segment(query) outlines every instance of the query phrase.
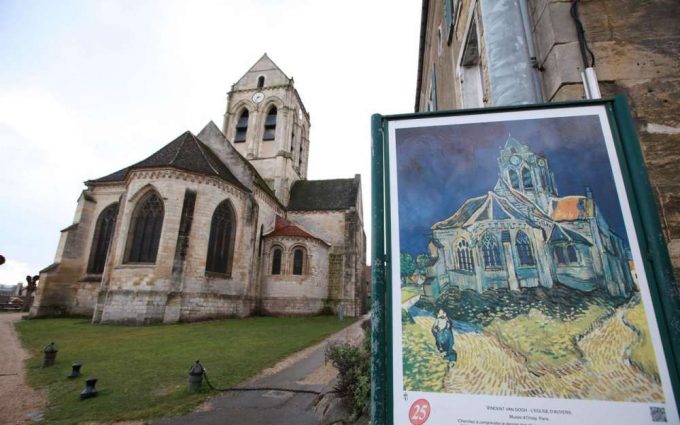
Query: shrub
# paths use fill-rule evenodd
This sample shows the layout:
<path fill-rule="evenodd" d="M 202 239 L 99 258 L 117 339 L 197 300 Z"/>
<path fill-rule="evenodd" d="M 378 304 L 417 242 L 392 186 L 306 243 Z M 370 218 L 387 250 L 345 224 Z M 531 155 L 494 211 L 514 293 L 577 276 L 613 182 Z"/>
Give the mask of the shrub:
<path fill-rule="evenodd" d="M 337 343 L 329 345 L 326 349 L 326 358 L 330 360 L 339 373 L 338 381 L 336 385 L 335 389 L 340 397 L 349 397 L 352 403 L 352 409 L 350 421 L 354 421 L 360 417 L 367 409 L 370 401 L 371 383 L 370 379 L 371 373 L 370 330 L 370 323 L 369 326 L 364 328 L 364 342 L 360 346 L 356 346 L 346 343 Z"/>

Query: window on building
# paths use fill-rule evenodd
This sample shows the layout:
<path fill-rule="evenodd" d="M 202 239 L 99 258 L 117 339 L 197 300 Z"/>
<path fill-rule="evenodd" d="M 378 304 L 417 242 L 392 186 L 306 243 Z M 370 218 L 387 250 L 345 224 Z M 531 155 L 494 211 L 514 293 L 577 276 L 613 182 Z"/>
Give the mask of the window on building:
<path fill-rule="evenodd" d="M 427 103 L 426 107 L 426 111 L 437 111 L 438 107 L 437 102 L 437 87 L 436 72 L 436 68 L 434 64 L 431 72 L 430 85 L 430 89 Z"/>
<path fill-rule="evenodd" d="M 559 265 L 563 265 L 567 263 L 563 247 L 561 246 L 555 246 L 554 249 L 555 258 L 556 260 Z"/>
<path fill-rule="evenodd" d="M 278 247 L 277 247 L 273 249 L 272 258 L 272 265 L 271 274 L 273 275 L 277 275 L 281 274 L 282 249 Z"/>
<path fill-rule="evenodd" d="M 516 171 L 511 169 L 510 171 L 509 169 L 509 176 L 511 185 L 513 189 L 520 190 L 520 183 L 518 175 Z"/>
<path fill-rule="evenodd" d="M 152 191 L 143 197 L 138 203 L 132 216 L 131 225 L 132 231 L 127 254 L 126 262 L 131 263 L 155 263 L 159 245 L 164 215 L 164 208 L 163 203 L 160 197 L 156 192 Z"/>
<path fill-rule="evenodd" d="M 470 249 L 468 241 L 462 238 L 458 243 L 457 252 L 458 268 L 462 270 L 470 271 L 474 271 L 474 264 L 471 250 Z"/>
<path fill-rule="evenodd" d="M 293 256 L 293 275 L 302 275 L 304 268 L 304 248 L 295 248 Z"/>
<path fill-rule="evenodd" d="M 532 252 L 531 243 L 526 233 L 521 230 L 517 232 L 516 241 L 516 247 L 519 259 L 519 266 L 535 266 L 535 260 Z"/>
<path fill-rule="evenodd" d="M 234 248 L 234 242 L 236 230 L 235 225 L 235 219 L 231 203 L 227 200 L 219 204 L 215 210 L 212 217 L 210 232 L 206 265 L 206 271 L 230 275 Z"/>
<path fill-rule="evenodd" d="M 496 268 L 501 267 L 501 263 L 500 248 L 498 241 L 490 232 L 486 232 L 482 238 L 481 243 L 484 262 L 485 268 Z"/>
<path fill-rule="evenodd" d="M 524 167 L 521 169 L 522 179 L 523 186 L 525 190 L 533 190 L 534 188 L 533 182 L 530 170 L 528 168 Z"/>
<path fill-rule="evenodd" d="M 275 135 L 277 115 L 277 108 L 274 106 L 272 106 L 269 111 L 266 117 L 264 127 L 264 131 L 262 140 L 267 141 L 275 139 Z"/>
<path fill-rule="evenodd" d="M 484 95 L 481 62 L 476 25 L 476 21 L 473 20 L 469 29 L 460 65 L 460 79 L 463 108 L 472 108 L 485 106 L 483 98 Z"/>
<path fill-rule="evenodd" d="M 452 37 L 455 19 L 456 12 L 457 0 L 443 0 L 444 6 L 444 26 L 445 24 L 444 32 L 444 36 L 447 44 L 450 44 Z"/>
<path fill-rule="evenodd" d="M 567 248 L 567 255 L 569 263 L 578 263 L 578 258 L 575 247 L 574 245 L 568 245 Z"/>
<path fill-rule="evenodd" d="M 259 76 L 258 79 L 257 84 L 257 88 L 263 88 L 264 86 L 265 81 L 265 77 L 263 76 Z"/>
<path fill-rule="evenodd" d="M 244 109 L 239 118 L 236 125 L 236 130 L 234 140 L 234 142 L 238 143 L 245 142 L 247 133 L 249 117 L 249 113 L 247 109 Z"/>
<path fill-rule="evenodd" d="M 118 204 L 116 203 L 105 208 L 100 214 L 97 220 L 93 239 L 87 273 L 96 274 L 101 274 L 104 268 L 108 251 L 110 246 L 116 222 L 118 211 Z"/>

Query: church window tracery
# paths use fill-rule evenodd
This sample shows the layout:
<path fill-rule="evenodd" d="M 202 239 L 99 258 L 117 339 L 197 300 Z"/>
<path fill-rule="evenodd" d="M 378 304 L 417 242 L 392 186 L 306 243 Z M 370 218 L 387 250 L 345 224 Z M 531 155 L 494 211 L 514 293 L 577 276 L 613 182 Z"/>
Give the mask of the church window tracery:
<path fill-rule="evenodd" d="M 116 222 L 118 211 L 118 204 L 114 203 L 103 210 L 98 217 L 93 238 L 89 263 L 87 272 L 93 274 L 101 274 L 104 268 L 107 254 L 110 246 Z"/>
<path fill-rule="evenodd" d="M 236 132 L 234 138 L 234 142 L 237 143 L 245 142 L 246 140 L 247 131 L 248 127 L 249 113 L 247 109 L 244 109 L 240 116 L 238 121 L 236 125 Z"/>
<path fill-rule="evenodd" d="M 281 271 L 282 249 L 279 247 L 275 247 L 273 251 L 272 258 L 272 267 L 271 274 L 274 275 L 281 275 Z"/>
<path fill-rule="evenodd" d="M 511 186 L 513 189 L 520 190 L 520 184 L 519 177 L 516 171 L 511 169 L 510 171 L 509 169 L 509 175 Z"/>
<path fill-rule="evenodd" d="M 525 167 L 523 167 L 521 171 L 522 177 L 523 186 L 525 190 L 533 190 L 534 187 L 532 178 L 531 173 L 529 169 Z"/>
<path fill-rule="evenodd" d="M 163 203 L 160 197 L 156 192 L 152 191 L 140 200 L 132 216 L 132 230 L 126 262 L 131 263 L 155 263 L 159 245 L 164 215 L 164 208 Z"/>
<path fill-rule="evenodd" d="M 468 241 L 462 238 L 458 243 L 457 252 L 458 268 L 462 270 L 470 271 L 474 271 L 474 264 L 471 250 L 470 249 Z"/>
<path fill-rule="evenodd" d="M 229 201 L 225 200 L 217 206 L 213 214 L 211 224 L 206 265 L 206 271 L 230 275 L 234 248 L 234 242 L 236 230 L 233 210 Z"/>
<path fill-rule="evenodd" d="M 277 110 L 276 106 L 272 106 L 269 111 L 266 117 L 264 127 L 264 131 L 262 140 L 265 141 L 274 140 L 275 138 L 276 123 L 277 117 Z"/>
<path fill-rule="evenodd" d="M 569 263 L 577 263 L 578 261 L 578 257 L 574 245 L 568 245 L 567 248 L 567 255 Z"/>
<path fill-rule="evenodd" d="M 299 247 L 294 250 L 293 255 L 293 275 L 303 275 L 304 269 L 304 265 L 305 249 Z"/>
<path fill-rule="evenodd" d="M 497 239 L 490 233 L 486 232 L 482 238 L 481 242 L 485 268 L 497 268 L 501 266 L 500 247 Z"/>
<path fill-rule="evenodd" d="M 519 266 L 535 266 L 535 261 L 532 250 L 531 243 L 526 233 L 521 230 L 517 232 L 516 241 L 516 247 L 519 259 Z"/>

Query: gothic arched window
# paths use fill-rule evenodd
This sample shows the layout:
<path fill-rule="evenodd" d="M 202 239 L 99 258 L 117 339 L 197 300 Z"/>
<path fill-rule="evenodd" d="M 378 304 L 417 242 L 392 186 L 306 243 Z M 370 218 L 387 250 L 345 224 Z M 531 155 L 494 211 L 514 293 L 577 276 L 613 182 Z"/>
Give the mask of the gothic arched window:
<path fill-rule="evenodd" d="M 567 248 L 567 255 L 569 263 L 577 263 L 578 259 L 576 251 L 574 245 L 568 245 Z"/>
<path fill-rule="evenodd" d="M 157 193 L 152 191 L 140 200 L 132 216 L 131 235 L 126 262 L 131 263 L 155 263 L 159 245 L 164 215 L 164 208 L 163 203 L 160 197 Z"/>
<path fill-rule="evenodd" d="M 305 252 L 303 248 L 295 248 L 293 255 L 293 275 L 303 275 L 304 269 L 304 262 Z"/>
<path fill-rule="evenodd" d="M 264 76 L 260 76 L 258 77 L 257 88 L 263 88 L 264 86 L 265 81 L 265 77 Z"/>
<path fill-rule="evenodd" d="M 275 135 L 277 115 L 277 108 L 274 106 L 272 106 L 269 111 L 266 117 L 264 125 L 264 130 L 262 140 L 266 141 L 275 139 Z"/>
<path fill-rule="evenodd" d="M 461 239 L 458 244 L 456 253 L 458 262 L 458 268 L 462 270 L 473 271 L 474 269 L 474 264 L 472 254 L 468 243 L 466 239 Z"/>
<path fill-rule="evenodd" d="M 532 252 L 531 243 L 526 233 L 521 230 L 517 232 L 516 241 L 516 247 L 519 259 L 519 266 L 531 266 L 535 265 L 535 260 Z"/>
<path fill-rule="evenodd" d="M 282 249 L 278 247 L 275 247 L 272 253 L 272 263 L 271 274 L 273 275 L 277 275 L 281 274 Z"/>
<path fill-rule="evenodd" d="M 490 232 L 486 232 L 482 238 L 481 242 L 485 268 L 496 268 L 501 266 L 500 247 L 498 242 L 496 238 Z"/>
<path fill-rule="evenodd" d="M 534 187 L 532 177 L 529 169 L 524 167 L 521 169 L 522 179 L 523 186 L 525 190 L 533 190 Z"/>
<path fill-rule="evenodd" d="M 234 248 L 234 242 L 236 230 L 235 225 L 235 216 L 230 203 L 227 199 L 218 205 L 213 214 L 211 224 L 206 265 L 206 271 L 220 273 L 230 275 Z"/>
<path fill-rule="evenodd" d="M 556 260 L 559 265 L 563 265 L 567 263 L 563 247 L 561 246 L 557 246 L 555 247 L 554 248 L 554 252 Z"/>
<path fill-rule="evenodd" d="M 509 169 L 509 175 L 511 186 L 513 189 L 520 190 L 520 184 L 519 177 L 516 171 L 511 169 L 510 171 Z"/>
<path fill-rule="evenodd" d="M 89 263 L 87 272 L 94 274 L 101 274 L 104 268 L 107 254 L 109 249 L 115 227 L 118 210 L 118 204 L 114 203 L 103 210 L 98 217 L 95 229 L 91 250 Z"/>
<path fill-rule="evenodd" d="M 234 138 L 234 142 L 237 143 L 245 142 L 247 133 L 249 117 L 249 113 L 247 109 L 244 109 L 239 118 L 236 125 L 236 132 Z"/>

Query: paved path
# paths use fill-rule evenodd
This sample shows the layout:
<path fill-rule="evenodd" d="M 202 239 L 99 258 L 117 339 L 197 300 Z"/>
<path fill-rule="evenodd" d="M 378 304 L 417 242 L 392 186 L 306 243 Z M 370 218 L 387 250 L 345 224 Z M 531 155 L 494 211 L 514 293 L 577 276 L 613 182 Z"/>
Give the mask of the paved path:
<path fill-rule="evenodd" d="M 20 320 L 23 313 L 0 313 L 0 424 L 23 424 L 32 423 L 31 419 L 38 420 L 42 417 L 42 411 L 46 406 L 46 398 L 44 394 L 29 387 L 26 383 L 23 362 L 29 356 L 21 346 L 14 329 L 13 322 Z"/>
<path fill-rule="evenodd" d="M 208 401 L 195 412 L 185 416 L 159 419 L 151 424 L 162 425 L 194 424 L 196 425 L 231 424 L 267 425 L 271 424 L 286 425 L 314 425 L 319 423 L 319 419 L 314 413 L 314 405 L 317 395 L 290 391 L 264 390 L 266 391 L 249 391 L 227 392 Z M 362 320 L 337 333 L 321 343 L 300 352 L 284 360 L 272 368 L 264 371 L 260 375 L 241 385 L 240 388 L 279 388 L 287 390 L 302 390 L 323 391 L 335 380 L 336 372 L 331 365 L 325 363 L 324 351 L 328 343 L 332 341 L 358 342 L 362 337 L 361 322 L 369 317 L 365 316 Z"/>
<path fill-rule="evenodd" d="M 487 333 L 456 333 L 455 338 L 458 361 L 444 379 L 445 392 L 557 398 L 573 398 L 591 400 L 605 400 L 635 402 L 663 402 L 664 396 L 660 384 L 631 365 L 629 358 L 630 347 L 639 341 L 639 336 L 624 323 L 623 317 L 630 308 L 623 305 L 610 317 L 576 343 L 584 357 L 558 370 L 538 375 L 528 369 L 524 358 L 500 343 L 496 337 Z M 416 317 L 416 322 L 429 332 L 432 325 L 432 318 Z"/>

